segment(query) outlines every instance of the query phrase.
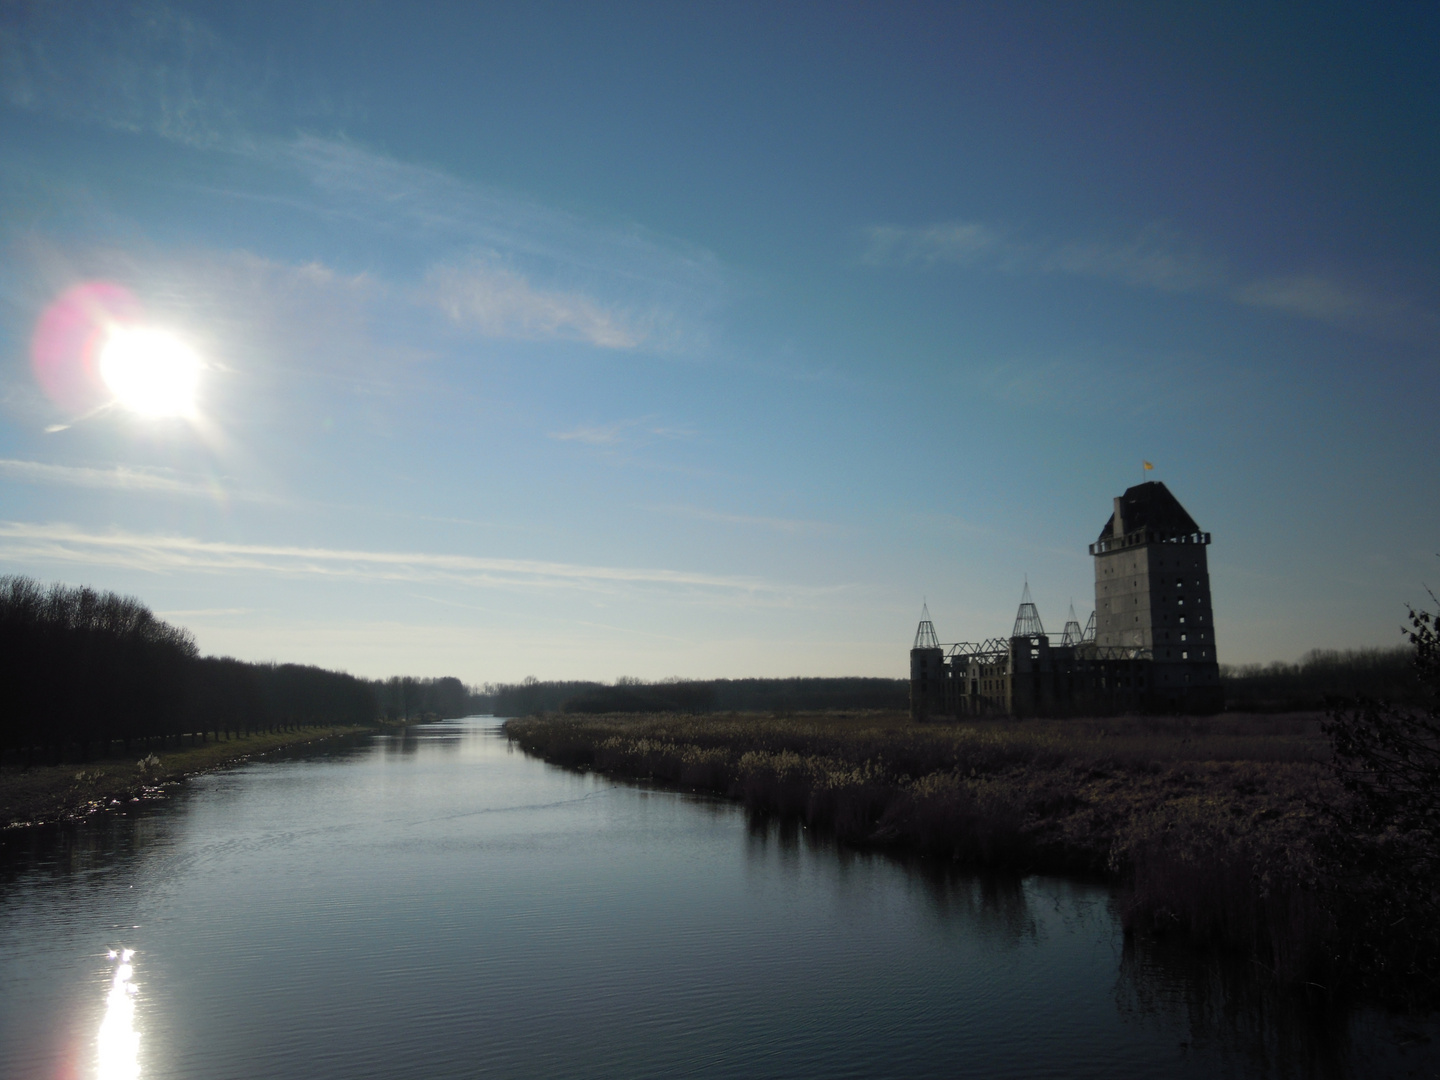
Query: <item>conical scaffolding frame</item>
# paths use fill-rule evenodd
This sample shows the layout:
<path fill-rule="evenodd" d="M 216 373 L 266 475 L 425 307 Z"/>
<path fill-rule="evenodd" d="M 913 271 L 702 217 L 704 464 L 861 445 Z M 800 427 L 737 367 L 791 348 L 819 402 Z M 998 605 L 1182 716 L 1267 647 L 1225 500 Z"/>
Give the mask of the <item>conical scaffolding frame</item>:
<path fill-rule="evenodd" d="M 1011 637 L 1033 637 L 1046 634 L 1045 633 L 1038 611 L 1032 600 L 1027 581 L 1025 584 Z"/>
<path fill-rule="evenodd" d="M 1061 646 L 1073 646 L 1081 644 L 1083 637 L 1083 631 L 1080 625 L 1072 602 L 1069 608 L 1068 618 L 1064 628 L 1061 642 Z"/>
<path fill-rule="evenodd" d="M 928 610 L 928 604 L 922 604 L 922 615 L 918 625 L 912 649 L 940 649 L 941 646 Z"/>

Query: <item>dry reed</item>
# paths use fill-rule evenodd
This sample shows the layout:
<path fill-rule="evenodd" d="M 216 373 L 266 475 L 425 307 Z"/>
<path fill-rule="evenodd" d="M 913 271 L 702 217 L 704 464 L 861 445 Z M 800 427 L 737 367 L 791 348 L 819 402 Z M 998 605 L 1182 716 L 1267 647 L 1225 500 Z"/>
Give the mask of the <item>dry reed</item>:
<path fill-rule="evenodd" d="M 1126 927 L 1175 932 L 1210 946 L 1244 951 L 1286 982 L 1316 982 L 1333 977 L 1334 934 L 1315 853 L 1319 804 L 1340 797 L 1328 766 L 1329 746 L 1319 729 L 1320 715 L 983 721 L 950 725 L 913 725 L 903 713 L 832 713 L 785 716 L 539 716 L 508 721 L 507 731 L 522 748 L 555 763 L 724 794 L 756 811 L 797 817 L 849 843 L 903 848 L 975 865 L 1102 876 L 1120 886 Z"/>

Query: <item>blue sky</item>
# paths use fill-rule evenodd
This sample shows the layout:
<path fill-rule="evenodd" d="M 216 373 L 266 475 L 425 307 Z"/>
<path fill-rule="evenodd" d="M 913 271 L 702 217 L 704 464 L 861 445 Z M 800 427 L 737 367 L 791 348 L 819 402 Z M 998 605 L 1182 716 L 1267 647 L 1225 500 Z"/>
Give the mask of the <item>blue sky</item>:
<path fill-rule="evenodd" d="M 1212 583 L 1221 662 L 1293 660 L 1309 649 L 1396 644 L 1405 608 L 1440 578 L 1440 493 L 1433 449 L 1440 325 L 1440 15 L 1421 5 L 511 5 L 286 2 L 213 5 L 11 3 L 0 13 L 0 570 L 135 593 L 216 653 L 317 663 L 366 675 L 453 674 L 471 682 L 558 677 L 902 674 L 922 598 L 946 641 L 1005 632 L 1026 578 L 1048 626 L 1094 606 L 1088 545 L 1146 459 L 1213 538 Z M 108 400 L 63 400 L 34 374 L 37 327 L 68 289 L 123 288 L 139 324 L 172 334 L 200 359 L 194 410 L 156 419 Z"/>

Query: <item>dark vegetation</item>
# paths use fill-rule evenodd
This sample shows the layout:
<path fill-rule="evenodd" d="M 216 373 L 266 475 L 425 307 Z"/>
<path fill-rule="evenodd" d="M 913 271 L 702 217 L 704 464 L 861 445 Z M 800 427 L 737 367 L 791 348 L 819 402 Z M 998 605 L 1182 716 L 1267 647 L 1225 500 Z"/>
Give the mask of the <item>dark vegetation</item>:
<path fill-rule="evenodd" d="M 1334 770 L 1348 797 L 1323 807 L 1323 821 L 1329 828 L 1321 853 L 1322 871 L 1333 895 L 1338 920 L 1350 931 L 1345 944 L 1351 966 L 1363 966 L 1381 985 L 1420 985 L 1432 1000 L 1440 1000 L 1440 615 L 1411 609 L 1408 635 L 1413 651 L 1413 665 L 1422 693 L 1419 703 L 1407 705 L 1377 697 L 1335 702 L 1325 728 L 1334 745 Z"/>
<path fill-rule="evenodd" d="M 190 633 L 158 618 L 139 600 L 81 587 L 45 586 L 23 576 L 0 577 L 0 684 L 5 694 L 0 716 L 0 761 L 32 763 L 87 760 L 121 750 L 177 748 L 187 735 L 192 742 L 287 730 L 372 724 L 379 718 L 408 719 L 465 715 L 467 689 L 456 679 L 396 679 L 372 683 L 344 673 L 298 664 L 250 663 L 225 657 L 201 657 Z"/>
<path fill-rule="evenodd" d="M 1288 712 L 1322 710 L 1333 698 L 1358 698 L 1383 699 L 1399 704 L 1420 705 L 1425 701 L 1425 690 L 1414 666 L 1412 649 L 1402 646 L 1387 649 L 1313 650 L 1295 664 L 1279 662 L 1266 665 L 1221 665 L 1220 672 L 1227 710 L 1243 712 Z"/>
<path fill-rule="evenodd" d="M 833 709 L 905 709 L 908 705 L 909 681 L 898 679 L 851 677 L 787 678 L 648 682 L 624 677 L 611 686 L 599 682 L 526 680 L 517 684 L 491 684 L 470 699 L 472 712 L 508 716 L 521 716 L 545 712 L 589 714 L 624 712 L 629 713 L 785 712 Z"/>
<path fill-rule="evenodd" d="M 427 678 L 393 677 L 387 680 L 370 682 L 370 687 L 375 699 L 378 715 L 392 721 L 430 718 L 447 719 L 462 717 L 486 710 L 475 708 L 470 689 L 456 677 Z"/>
<path fill-rule="evenodd" d="M 1348 693 L 1309 713 L 1229 713 L 1210 718 L 1136 717 L 914 725 L 899 711 L 710 716 L 549 714 L 508 721 L 507 730 L 521 747 L 555 763 L 726 794 L 758 813 L 798 818 L 849 843 L 902 848 L 970 865 L 1100 876 L 1118 884 L 1126 926 L 1151 938 L 1172 936 L 1243 957 L 1282 984 L 1336 999 L 1358 995 L 1414 1006 L 1440 1005 L 1440 849 L 1440 643 L 1433 614 L 1415 612 L 1407 649 L 1312 656 L 1293 668 L 1269 670 L 1265 692 L 1310 693 L 1321 683 Z M 1403 676 L 1393 670 L 1397 652 L 1408 662 Z"/>
<path fill-rule="evenodd" d="M 467 712 L 520 717 L 537 713 L 711 713 L 744 712 L 782 713 L 830 710 L 902 710 L 908 708 L 909 683 L 905 679 L 838 678 L 795 678 L 644 681 L 621 677 L 613 685 L 583 681 L 542 681 L 532 678 L 516 684 L 490 684 L 467 698 Z M 1335 697 L 1365 697 L 1418 705 L 1425 695 L 1407 648 L 1315 651 L 1293 664 L 1221 666 L 1227 711 L 1241 713 L 1318 712 Z"/>

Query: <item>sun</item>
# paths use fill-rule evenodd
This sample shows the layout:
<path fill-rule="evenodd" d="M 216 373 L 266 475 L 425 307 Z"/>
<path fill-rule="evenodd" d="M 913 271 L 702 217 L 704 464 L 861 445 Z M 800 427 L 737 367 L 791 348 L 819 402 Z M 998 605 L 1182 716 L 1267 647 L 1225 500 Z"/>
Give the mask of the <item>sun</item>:
<path fill-rule="evenodd" d="M 193 416 L 201 368 L 200 358 L 190 346 L 169 331 L 147 327 L 119 327 L 111 330 L 99 356 L 99 373 L 118 403 L 137 413 L 152 418 Z"/>

